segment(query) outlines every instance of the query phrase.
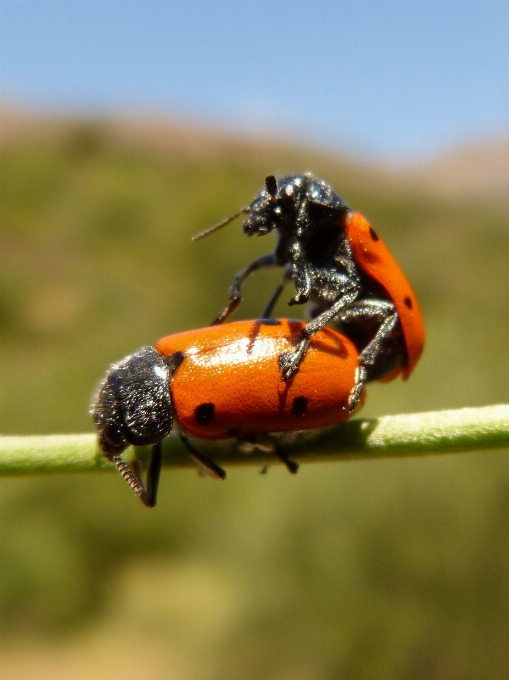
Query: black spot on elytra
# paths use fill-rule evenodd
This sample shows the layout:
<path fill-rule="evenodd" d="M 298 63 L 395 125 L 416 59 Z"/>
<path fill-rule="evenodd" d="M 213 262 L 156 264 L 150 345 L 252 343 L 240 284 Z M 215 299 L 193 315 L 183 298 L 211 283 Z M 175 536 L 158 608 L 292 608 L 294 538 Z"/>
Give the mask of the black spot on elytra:
<path fill-rule="evenodd" d="M 292 407 L 292 414 L 298 417 L 304 416 L 307 406 L 308 401 L 306 397 L 301 396 L 294 399 Z"/>
<path fill-rule="evenodd" d="M 198 424 L 206 426 L 213 420 L 215 415 L 214 411 L 215 407 L 213 403 L 203 403 L 196 407 L 194 415 L 196 420 Z"/>
<path fill-rule="evenodd" d="M 379 240 L 379 237 L 373 228 L 373 227 L 370 226 L 369 228 L 369 232 L 372 239 L 375 242 Z"/>
<path fill-rule="evenodd" d="M 409 309 L 412 309 L 413 305 L 412 300 L 409 296 L 407 296 L 404 298 L 404 302 L 405 306 Z"/>

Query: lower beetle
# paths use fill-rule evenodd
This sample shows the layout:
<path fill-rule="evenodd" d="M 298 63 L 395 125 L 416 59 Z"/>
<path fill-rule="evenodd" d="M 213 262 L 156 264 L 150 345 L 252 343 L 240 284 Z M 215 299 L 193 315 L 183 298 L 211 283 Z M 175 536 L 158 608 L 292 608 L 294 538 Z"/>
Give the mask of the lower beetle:
<path fill-rule="evenodd" d="M 162 441 L 174 428 L 193 457 L 215 477 L 224 479 L 226 474 L 220 466 L 199 452 L 195 440 L 237 438 L 239 442 L 252 440 L 264 433 L 306 430 L 335 424 L 350 417 L 349 398 L 356 386 L 359 367 L 358 351 L 347 337 L 330 328 L 320 329 L 311 339 L 310 346 L 297 374 L 287 382 L 281 380 L 277 359 L 282 353 L 290 351 L 299 343 L 305 324 L 301 321 L 285 319 L 262 319 L 231 323 L 178 333 L 163 338 L 151 346 L 144 347 L 110 367 L 97 391 L 91 411 L 99 437 L 99 446 L 104 456 L 115 464 L 124 478 L 146 506 L 155 507 L 162 460 Z M 145 488 L 137 465 L 130 468 L 120 455 L 129 445 L 152 445 L 152 454 Z M 293 473 L 299 467 L 274 447 L 273 451 Z"/>

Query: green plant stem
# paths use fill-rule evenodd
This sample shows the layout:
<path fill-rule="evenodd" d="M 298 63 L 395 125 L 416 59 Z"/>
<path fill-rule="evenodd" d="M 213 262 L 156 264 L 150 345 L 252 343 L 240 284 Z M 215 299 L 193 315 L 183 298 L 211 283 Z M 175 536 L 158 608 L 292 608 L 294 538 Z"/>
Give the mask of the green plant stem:
<path fill-rule="evenodd" d="M 358 460 L 466 452 L 509 448 L 509 405 L 495 405 L 487 407 L 381 417 L 377 419 L 355 419 L 326 429 L 281 435 L 267 435 L 266 439 L 275 442 L 284 454 L 301 462 L 332 461 L 351 459 Z M 102 455 L 98 449 L 95 434 L 77 435 L 27 436 L 6 436 L 0 438 L 0 475 L 17 475 L 90 472 L 116 469 Z M 257 465 L 278 462 L 271 453 L 258 448 L 249 455 L 241 451 L 234 440 L 199 440 L 200 449 L 219 463 L 226 465 Z M 195 465 L 176 435 L 172 433 L 164 442 L 164 465 L 171 467 L 187 467 Z M 136 454 L 143 459 L 149 454 L 149 447 L 136 449 Z M 131 447 L 123 455 L 128 463 L 135 456 Z"/>

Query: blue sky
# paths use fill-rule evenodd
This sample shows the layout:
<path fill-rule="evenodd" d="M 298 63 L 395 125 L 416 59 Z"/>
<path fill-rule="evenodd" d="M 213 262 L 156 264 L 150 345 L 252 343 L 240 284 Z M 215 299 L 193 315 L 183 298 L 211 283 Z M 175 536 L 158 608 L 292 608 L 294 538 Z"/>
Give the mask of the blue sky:
<path fill-rule="evenodd" d="M 56 109 L 105 111 L 156 110 L 235 130 L 265 131 L 369 156 L 409 159 L 423 157 L 462 142 L 509 133 L 509 1 L 420 1 L 222 0 L 193 1 L 79 0 L 1 1 L 1 82 L 3 99 Z"/>

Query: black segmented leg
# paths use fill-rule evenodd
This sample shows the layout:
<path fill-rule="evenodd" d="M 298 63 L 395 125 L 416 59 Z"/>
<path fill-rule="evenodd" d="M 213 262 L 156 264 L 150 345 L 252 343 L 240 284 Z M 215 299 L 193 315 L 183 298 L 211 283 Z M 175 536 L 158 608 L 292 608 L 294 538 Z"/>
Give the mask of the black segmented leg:
<path fill-rule="evenodd" d="M 358 404 L 363 390 L 367 380 L 367 367 L 360 365 L 358 370 L 356 379 L 356 383 L 349 396 L 348 401 L 348 412 L 351 413 L 355 409 Z"/>
<path fill-rule="evenodd" d="M 162 464 L 162 443 L 158 442 L 152 446 L 152 454 L 147 475 L 147 488 L 145 496 L 141 499 L 147 507 L 155 507 L 157 500 L 157 495 Z"/>
<path fill-rule="evenodd" d="M 233 279 L 230 287 L 228 304 L 215 320 L 210 325 L 218 325 L 224 322 L 239 306 L 242 299 L 241 287 L 246 278 L 259 269 L 267 267 L 271 267 L 278 266 L 274 254 L 268 254 L 259 258 L 243 269 L 238 272 Z"/>
<path fill-rule="evenodd" d="M 373 339 L 360 354 L 359 358 L 362 365 L 369 366 L 374 364 L 383 347 L 383 346 L 387 339 L 393 331 L 398 321 L 398 314 L 395 312 L 384 320 Z"/>
<path fill-rule="evenodd" d="M 309 299 L 312 287 L 312 271 L 308 264 L 299 263 L 293 266 L 292 277 L 295 285 L 296 295 L 287 303 L 291 306 L 305 304 Z"/>
<path fill-rule="evenodd" d="M 282 374 L 285 381 L 287 381 L 295 374 L 309 347 L 310 343 L 310 338 L 333 319 L 339 315 L 343 309 L 352 303 L 360 293 L 357 289 L 344 295 L 330 307 L 306 325 L 302 332 L 303 337 L 294 351 L 282 354 L 279 358 L 279 366 Z"/>
<path fill-rule="evenodd" d="M 350 411 L 354 410 L 357 405 L 368 376 L 368 372 L 367 367 L 374 365 L 387 339 L 393 331 L 398 321 L 398 316 L 395 311 L 391 316 L 384 320 L 377 333 L 373 339 L 361 353 L 359 356 L 360 365 L 356 384 L 350 395 L 348 405 Z"/>
<path fill-rule="evenodd" d="M 357 405 L 368 377 L 368 367 L 373 366 L 383 349 L 384 345 L 395 328 L 398 321 L 398 316 L 394 306 L 391 302 L 380 300 L 371 300 L 354 305 L 343 313 L 339 319 L 343 322 L 351 321 L 361 317 L 365 318 L 370 316 L 381 320 L 381 324 L 374 337 L 359 355 L 359 369 L 356 384 L 349 398 L 349 410 L 353 411 Z"/>
<path fill-rule="evenodd" d="M 262 434 L 238 437 L 237 443 L 240 450 L 247 454 L 251 454 L 258 449 L 268 453 L 272 454 L 287 466 L 288 471 L 294 474 L 298 471 L 299 465 L 294 461 L 290 459 L 279 449 L 277 444 L 274 439 Z M 263 473 L 268 466 L 265 466 Z"/>
<path fill-rule="evenodd" d="M 261 319 L 267 319 L 272 317 L 273 310 L 279 299 L 283 291 L 285 286 L 291 281 L 291 270 L 287 269 L 284 274 L 280 282 L 276 288 L 273 294 L 269 300 L 261 315 Z"/>
<path fill-rule="evenodd" d="M 309 347 L 310 343 L 309 337 L 303 337 L 299 343 L 296 350 L 279 355 L 279 367 L 285 382 L 291 379 L 297 371 Z"/>
<path fill-rule="evenodd" d="M 222 480 L 226 479 L 226 471 L 213 461 L 202 454 L 198 450 L 189 440 L 188 438 L 181 434 L 179 434 L 180 439 L 191 455 L 197 462 L 208 470 L 214 478 Z"/>
<path fill-rule="evenodd" d="M 273 452 L 276 457 L 283 463 L 284 463 L 289 472 L 293 474 L 297 473 L 299 468 L 299 464 L 292 460 L 287 457 L 283 452 L 278 449 L 277 445 L 276 445 Z"/>

